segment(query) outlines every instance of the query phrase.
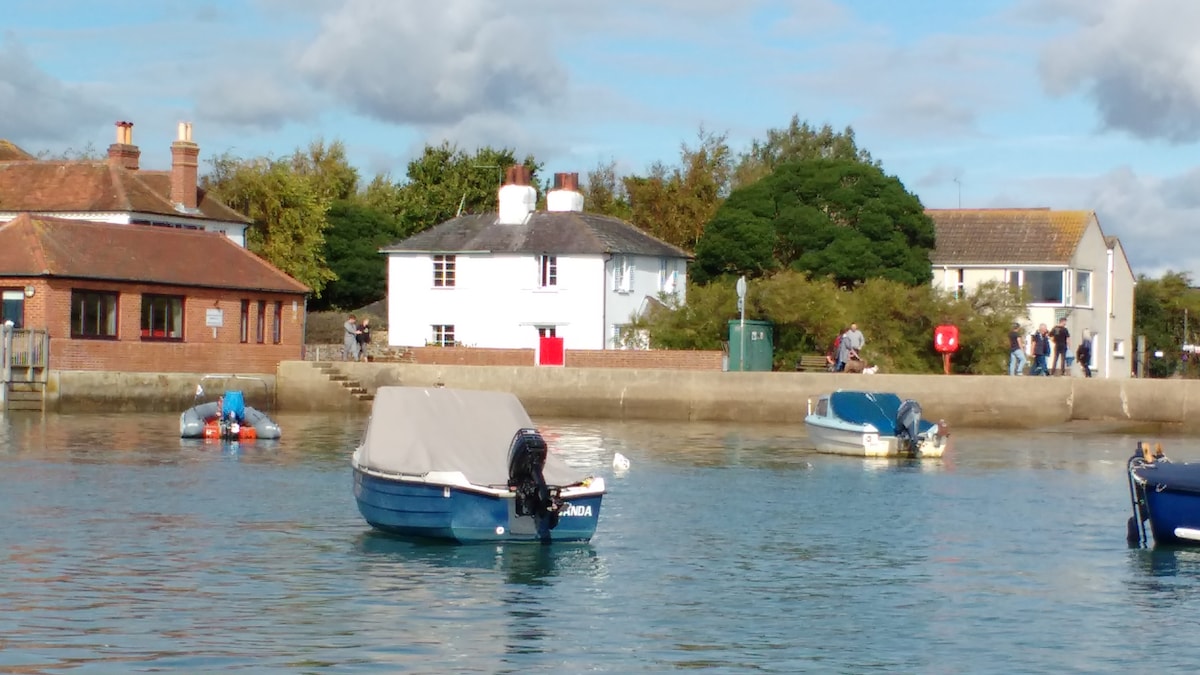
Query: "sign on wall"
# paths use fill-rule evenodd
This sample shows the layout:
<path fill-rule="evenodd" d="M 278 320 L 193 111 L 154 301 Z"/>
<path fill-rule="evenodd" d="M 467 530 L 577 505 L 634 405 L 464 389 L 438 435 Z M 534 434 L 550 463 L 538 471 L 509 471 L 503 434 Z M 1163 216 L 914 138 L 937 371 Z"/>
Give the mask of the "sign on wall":
<path fill-rule="evenodd" d="M 223 310 L 215 308 L 206 309 L 205 323 L 206 327 L 223 327 Z"/>

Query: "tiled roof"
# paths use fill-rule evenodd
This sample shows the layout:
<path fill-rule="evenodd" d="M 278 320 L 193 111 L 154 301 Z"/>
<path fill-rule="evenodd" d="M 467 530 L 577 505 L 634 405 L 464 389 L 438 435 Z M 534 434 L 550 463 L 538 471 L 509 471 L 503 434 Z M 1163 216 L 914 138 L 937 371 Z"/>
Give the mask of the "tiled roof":
<path fill-rule="evenodd" d="M 998 265 L 1043 264 L 1068 264 L 1087 226 L 1096 219 L 1093 211 L 1057 211 L 1044 208 L 1029 209 L 931 209 L 926 212 L 934 220 L 936 232 L 936 248 L 930 258 L 934 265 L 994 264 Z"/>
<path fill-rule="evenodd" d="M 249 219 L 210 197 L 198 187 L 198 212 L 188 213 L 176 209 L 170 198 L 170 176 L 168 172 L 154 171 L 132 171 L 101 160 L 63 160 L 49 161 L 27 160 L 0 162 L 0 212 L 45 212 L 58 213 L 81 212 L 136 212 L 184 218 L 199 218 L 226 222 L 249 223 Z"/>
<path fill-rule="evenodd" d="M 36 158 L 11 142 L 4 139 L 0 139 L 0 162 L 6 161 L 23 160 L 31 160 Z"/>
<path fill-rule="evenodd" d="M 539 212 L 534 213 L 522 224 L 498 224 L 496 213 L 463 216 L 453 219 L 383 248 L 383 252 L 459 252 L 476 251 L 565 255 L 576 254 L 632 254 L 661 257 L 691 258 L 687 252 L 660 240 L 617 218 L 595 214 L 576 212 Z"/>
<path fill-rule="evenodd" d="M 162 284 L 190 287 L 219 288 L 294 293 L 308 293 L 308 288 L 220 233 L 155 226 L 101 223 L 31 215 L 26 213 L 0 226 L 0 276 L 46 276 Z"/>

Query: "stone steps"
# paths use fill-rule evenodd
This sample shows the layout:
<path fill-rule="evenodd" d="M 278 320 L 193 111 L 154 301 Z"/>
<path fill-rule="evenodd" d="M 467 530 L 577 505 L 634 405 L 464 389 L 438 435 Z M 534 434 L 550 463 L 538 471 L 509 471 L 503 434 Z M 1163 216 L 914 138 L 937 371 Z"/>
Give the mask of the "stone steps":
<path fill-rule="evenodd" d="M 45 405 L 44 384 L 39 382 L 11 382 L 6 384 L 0 384 L 6 387 L 6 406 L 8 410 L 44 412 Z"/>
<path fill-rule="evenodd" d="M 331 362 L 314 362 L 313 365 L 331 382 L 339 384 L 353 398 L 361 402 L 368 403 L 374 400 L 374 395 L 359 382 L 342 373 L 338 367 Z"/>

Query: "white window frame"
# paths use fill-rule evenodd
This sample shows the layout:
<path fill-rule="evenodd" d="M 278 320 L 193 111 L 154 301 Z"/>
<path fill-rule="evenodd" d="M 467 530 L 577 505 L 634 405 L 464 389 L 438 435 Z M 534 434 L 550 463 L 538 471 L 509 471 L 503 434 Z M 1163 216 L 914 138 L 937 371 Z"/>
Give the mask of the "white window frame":
<path fill-rule="evenodd" d="M 613 258 L 613 291 L 620 293 L 630 293 L 633 289 L 633 277 L 635 269 L 632 257 L 625 255 Z"/>
<path fill-rule="evenodd" d="M 430 343 L 438 346 L 453 346 L 456 344 L 455 331 L 455 326 L 451 324 L 432 324 L 431 329 L 432 338 Z"/>
<path fill-rule="evenodd" d="M 550 288 L 556 288 L 558 285 L 558 273 L 557 256 L 553 255 L 542 254 L 538 256 L 538 287 L 543 289 Z"/>
<path fill-rule="evenodd" d="M 433 267 L 432 284 L 434 288 L 452 288 L 456 286 L 456 255 L 452 254 L 435 254 L 432 258 Z"/>
<path fill-rule="evenodd" d="M 1091 270 L 1085 270 L 1081 269 L 1075 271 L 1074 280 L 1074 284 L 1076 292 L 1074 298 L 1076 306 L 1089 308 L 1093 306 L 1092 280 L 1094 276 Z M 1083 279 L 1087 279 L 1086 290 L 1086 298 L 1081 301 L 1079 297 L 1079 282 Z"/>
<path fill-rule="evenodd" d="M 1070 304 L 1069 281 L 1069 270 L 1059 269 L 1034 269 L 1030 270 L 1021 270 L 1022 287 L 1027 288 L 1029 283 L 1028 276 L 1029 273 L 1058 273 L 1060 276 L 1060 286 L 1059 290 L 1060 298 L 1058 301 L 1046 301 L 1035 298 L 1031 298 L 1030 304 L 1034 305 L 1056 307 L 1067 306 Z"/>

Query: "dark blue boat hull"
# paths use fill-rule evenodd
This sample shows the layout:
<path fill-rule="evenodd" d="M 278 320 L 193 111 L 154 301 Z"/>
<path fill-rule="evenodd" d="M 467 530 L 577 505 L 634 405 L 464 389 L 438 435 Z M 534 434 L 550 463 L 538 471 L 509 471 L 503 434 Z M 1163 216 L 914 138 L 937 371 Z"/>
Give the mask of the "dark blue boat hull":
<path fill-rule="evenodd" d="M 1130 470 L 1134 484 L 1135 518 L 1140 518 L 1147 523 L 1156 545 L 1171 546 L 1200 546 L 1200 463 L 1173 463 L 1168 460 L 1161 460 L 1154 462 L 1140 462 L 1135 455 Z"/>
<path fill-rule="evenodd" d="M 597 527 L 603 493 L 570 499 L 560 511 L 557 524 L 552 528 L 542 519 L 515 515 L 515 499 L 462 488 L 380 477 L 354 468 L 354 492 L 360 513 L 371 526 L 382 531 L 413 537 L 449 540 L 465 543 L 489 542 L 586 542 L 592 538 Z"/>

